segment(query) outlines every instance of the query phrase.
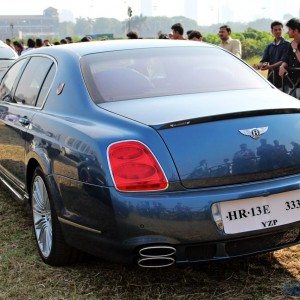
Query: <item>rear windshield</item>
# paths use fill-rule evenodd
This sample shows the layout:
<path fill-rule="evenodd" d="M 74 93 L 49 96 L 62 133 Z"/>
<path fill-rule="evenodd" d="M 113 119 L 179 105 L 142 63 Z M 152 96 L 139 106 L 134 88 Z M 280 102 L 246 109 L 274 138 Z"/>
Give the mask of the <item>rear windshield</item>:
<path fill-rule="evenodd" d="M 84 78 L 91 96 L 96 103 L 164 96 L 178 95 L 216 91 L 263 88 L 269 85 L 249 67 L 232 55 L 218 48 L 202 47 L 166 47 L 164 48 L 156 48 L 140 49 L 116 51 L 92 54 L 82 57 L 81 64 Z"/>

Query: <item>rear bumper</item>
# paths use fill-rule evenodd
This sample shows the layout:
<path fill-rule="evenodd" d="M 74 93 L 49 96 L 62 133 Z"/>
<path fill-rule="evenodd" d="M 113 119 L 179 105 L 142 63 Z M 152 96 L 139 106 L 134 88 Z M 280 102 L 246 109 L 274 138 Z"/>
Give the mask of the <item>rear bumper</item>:
<path fill-rule="evenodd" d="M 64 184 L 58 182 L 63 204 L 59 215 L 62 219 L 72 223 L 61 222 L 65 237 L 68 243 L 89 253 L 116 261 L 127 263 L 132 263 L 139 259 L 138 253 L 140 249 L 149 246 L 170 246 L 176 248 L 175 260 L 178 264 L 202 262 L 213 260 L 222 260 L 241 256 L 270 251 L 300 243 L 300 222 L 285 225 L 266 229 L 235 234 L 226 234 L 217 228 L 211 212 L 211 204 L 221 201 L 235 200 L 274 194 L 299 189 L 300 181 L 300 175 L 290 177 L 244 185 L 191 191 L 179 191 L 160 193 L 119 193 L 113 188 L 106 188 L 88 185 L 64 179 Z M 73 227 L 72 222 L 79 225 Z"/>
<path fill-rule="evenodd" d="M 273 251 L 283 248 L 298 244 L 300 243 L 300 223 L 297 228 L 293 227 L 263 235 L 247 237 L 210 243 L 195 244 L 189 245 L 181 245 L 177 247 L 177 252 L 176 262 L 179 264 L 183 264 L 196 263 L 215 260 L 224 260 L 244 256 Z"/>
<path fill-rule="evenodd" d="M 75 230 L 71 227 L 67 225 L 63 225 L 63 231 L 65 232 L 67 241 L 73 246 L 91 254 L 113 261 L 126 264 L 136 264 L 143 257 L 139 254 L 139 250 L 148 247 L 163 247 L 168 246 L 175 249 L 175 253 L 171 256 L 176 264 L 181 265 L 187 265 L 207 262 L 210 261 L 222 261 L 239 257 L 246 256 L 273 251 L 295 245 L 300 244 L 300 222 L 297 226 L 287 227 L 266 234 L 244 237 L 228 240 L 209 242 L 189 243 L 191 244 L 179 243 L 175 244 L 168 242 L 168 237 L 158 236 L 145 236 L 136 238 L 134 244 L 132 241 L 123 243 L 107 239 L 99 235 L 92 233 L 88 233 L 79 229 Z"/>

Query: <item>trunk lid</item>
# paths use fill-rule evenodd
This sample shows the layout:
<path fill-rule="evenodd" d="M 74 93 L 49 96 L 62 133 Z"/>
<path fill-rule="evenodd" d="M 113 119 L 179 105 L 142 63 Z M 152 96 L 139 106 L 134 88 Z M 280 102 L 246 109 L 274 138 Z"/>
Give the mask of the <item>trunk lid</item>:
<path fill-rule="evenodd" d="M 254 116 L 214 121 L 160 130 L 159 132 L 166 144 L 172 156 L 178 171 L 182 185 L 189 188 L 216 186 L 246 182 L 284 176 L 300 172 L 300 112 L 290 114 L 279 114 L 263 116 Z"/>
<path fill-rule="evenodd" d="M 100 106 L 115 113 L 151 126 L 157 130 L 169 150 L 177 169 L 181 182 L 185 188 L 194 188 L 226 185 L 284 176 L 300 172 L 300 102 L 272 88 L 260 90 L 235 91 L 166 97 L 162 99 L 158 98 L 105 103 Z"/>

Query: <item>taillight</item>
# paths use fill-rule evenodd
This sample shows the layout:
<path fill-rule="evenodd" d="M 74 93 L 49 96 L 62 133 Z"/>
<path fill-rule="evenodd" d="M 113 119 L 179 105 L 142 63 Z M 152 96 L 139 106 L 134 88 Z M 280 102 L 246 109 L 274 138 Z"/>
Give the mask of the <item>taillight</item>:
<path fill-rule="evenodd" d="M 134 191 L 138 192 L 163 190 L 168 187 L 168 182 L 161 167 L 149 148 L 140 142 L 136 141 L 122 141 L 110 145 L 108 151 L 108 157 L 111 169 L 112 176 L 116 187 L 119 191 L 129 192 L 130 191 Z"/>

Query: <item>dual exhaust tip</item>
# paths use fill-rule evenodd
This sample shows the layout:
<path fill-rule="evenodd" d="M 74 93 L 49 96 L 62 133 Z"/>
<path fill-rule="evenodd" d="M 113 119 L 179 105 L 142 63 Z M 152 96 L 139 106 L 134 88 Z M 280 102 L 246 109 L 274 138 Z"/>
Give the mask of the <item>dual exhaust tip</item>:
<path fill-rule="evenodd" d="M 150 247 L 146 247 L 139 250 L 139 255 L 140 257 L 137 262 L 140 267 L 149 268 L 157 268 L 168 267 L 174 264 L 175 262 L 175 256 L 176 250 L 174 247 L 168 246 L 148 246 Z"/>

